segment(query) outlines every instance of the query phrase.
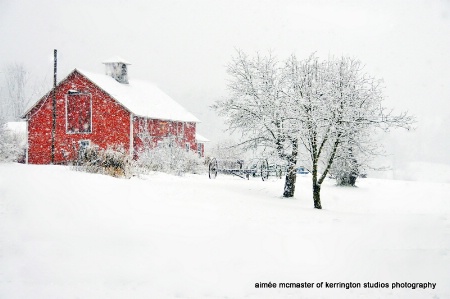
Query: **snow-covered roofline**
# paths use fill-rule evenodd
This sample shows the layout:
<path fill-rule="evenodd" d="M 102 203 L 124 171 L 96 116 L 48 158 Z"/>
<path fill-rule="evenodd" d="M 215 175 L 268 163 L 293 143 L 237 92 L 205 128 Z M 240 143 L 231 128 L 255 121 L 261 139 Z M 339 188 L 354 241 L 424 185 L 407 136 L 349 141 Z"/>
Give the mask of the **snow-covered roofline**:
<path fill-rule="evenodd" d="M 72 73 L 77 72 L 82 75 L 113 98 L 126 109 L 135 115 L 148 118 L 172 121 L 190 122 L 199 123 L 201 121 L 169 96 L 152 83 L 140 80 L 129 80 L 129 84 L 121 84 L 111 77 L 107 75 L 99 74 L 95 74 L 85 71 L 75 69 L 62 80 L 58 84 L 58 86 L 69 78 Z M 29 107 L 21 118 L 26 118 L 29 113 L 41 100 L 50 95 L 52 88 L 49 92 Z"/>
<path fill-rule="evenodd" d="M 133 79 L 129 80 L 129 84 L 121 84 L 111 77 L 107 75 L 95 74 L 84 71 L 76 70 L 123 105 L 127 109 L 135 115 L 154 119 L 169 120 L 187 122 L 199 122 L 201 121 L 161 90 L 154 84 L 145 81 Z"/>
<path fill-rule="evenodd" d="M 200 134 L 196 132 L 196 141 L 202 143 L 210 142 L 211 141 Z"/>

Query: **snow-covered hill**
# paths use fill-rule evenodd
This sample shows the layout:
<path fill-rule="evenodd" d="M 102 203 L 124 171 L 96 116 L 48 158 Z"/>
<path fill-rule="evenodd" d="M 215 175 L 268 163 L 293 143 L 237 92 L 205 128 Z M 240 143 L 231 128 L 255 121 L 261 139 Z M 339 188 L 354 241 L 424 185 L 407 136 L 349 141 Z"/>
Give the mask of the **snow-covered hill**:
<path fill-rule="evenodd" d="M 295 199 L 281 199 L 283 181 L 275 179 L 263 182 L 258 179 L 245 180 L 220 174 L 216 180 L 209 180 L 206 175 L 188 175 L 180 177 L 157 173 L 140 178 L 118 179 L 100 175 L 75 172 L 66 167 L 10 164 L 0 164 L 0 298 L 268 298 L 450 298 L 450 184 L 372 179 L 361 179 L 358 189 L 337 187 L 329 180 L 322 189 L 323 210 L 313 210 L 310 176 L 298 177 Z M 435 289 L 391 288 L 394 282 L 405 283 L 436 283 Z M 316 283 L 361 283 L 361 288 L 318 288 Z M 280 283 L 304 283 L 314 283 L 313 289 L 280 288 Z M 363 288 L 366 282 L 389 283 L 389 288 Z M 255 288 L 255 283 L 277 283 L 277 288 Z"/>

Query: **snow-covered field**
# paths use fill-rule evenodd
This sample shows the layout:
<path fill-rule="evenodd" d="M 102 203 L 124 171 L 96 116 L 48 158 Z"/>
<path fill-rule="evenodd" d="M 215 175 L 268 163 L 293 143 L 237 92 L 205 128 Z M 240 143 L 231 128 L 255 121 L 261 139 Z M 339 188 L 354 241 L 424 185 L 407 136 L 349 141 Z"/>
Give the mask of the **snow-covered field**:
<path fill-rule="evenodd" d="M 338 188 L 329 180 L 322 189 L 323 210 L 313 210 L 310 177 L 298 177 L 295 199 L 281 199 L 283 181 L 275 179 L 263 182 L 258 179 L 245 180 L 218 174 L 217 180 L 209 180 L 206 175 L 188 175 L 180 177 L 157 173 L 140 178 L 118 179 L 100 175 L 75 172 L 66 167 L 10 164 L 0 164 L 0 298 L 268 298 L 450 298 L 450 183 L 361 179 L 358 188 Z M 436 283 L 435 289 L 391 288 L 394 282 L 405 283 Z M 361 283 L 361 288 L 318 288 L 316 283 Z M 280 288 L 280 283 L 304 283 L 315 283 L 312 289 Z M 366 282 L 389 283 L 389 288 L 363 288 Z M 255 283 L 277 283 L 277 288 L 255 288 Z"/>

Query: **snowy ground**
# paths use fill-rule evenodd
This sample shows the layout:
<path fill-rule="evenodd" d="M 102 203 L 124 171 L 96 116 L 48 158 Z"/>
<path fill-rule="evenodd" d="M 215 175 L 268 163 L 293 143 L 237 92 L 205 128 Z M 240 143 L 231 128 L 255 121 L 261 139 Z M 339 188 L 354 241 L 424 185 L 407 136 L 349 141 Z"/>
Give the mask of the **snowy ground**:
<path fill-rule="evenodd" d="M 100 175 L 74 172 L 65 167 L 10 164 L 0 164 L 0 298 L 267 298 L 450 298 L 450 184 L 372 179 L 360 180 L 358 188 L 335 187 L 332 181 L 327 182 L 322 191 L 324 210 L 313 210 L 310 177 L 299 177 L 295 199 L 281 199 L 283 181 L 275 179 L 263 182 L 258 179 L 245 180 L 218 174 L 217 180 L 209 180 L 206 175 L 191 175 L 180 177 L 156 173 L 142 178 L 118 179 Z M 341 282 L 361 282 L 361 288 L 352 289 L 338 288 L 306 289 L 270 288 L 256 289 L 255 283 Z M 393 282 L 436 283 L 436 289 L 391 288 Z M 362 287 L 365 282 L 390 283 L 389 289 L 370 289 Z"/>

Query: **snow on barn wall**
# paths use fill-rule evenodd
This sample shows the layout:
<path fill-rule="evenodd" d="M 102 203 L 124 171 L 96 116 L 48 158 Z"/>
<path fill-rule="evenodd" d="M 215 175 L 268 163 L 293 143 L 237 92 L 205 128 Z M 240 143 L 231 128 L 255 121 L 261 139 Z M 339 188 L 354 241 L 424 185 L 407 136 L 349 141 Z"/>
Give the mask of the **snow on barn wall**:
<path fill-rule="evenodd" d="M 110 74 L 106 75 L 92 74 L 75 69 L 61 82 L 57 85 L 56 94 L 55 164 L 65 164 L 74 160 L 81 145 L 87 143 L 94 144 L 102 148 L 110 146 L 121 146 L 135 157 L 143 147 L 143 128 L 147 129 L 146 134 L 151 137 L 150 143 L 156 145 L 169 136 L 176 136 L 177 144 L 193 151 L 197 151 L 196 124 L 199 120 L 154 85 L 146 82 L 135 80 L 120 81 Z M 52 99 L 52 93 L 50 92 L 40 100 L 24 115 L 28 122 L 28 163 L 37 164 L 51 164 Z M 200 152 L 203 156 L 203 147 Z"/>

